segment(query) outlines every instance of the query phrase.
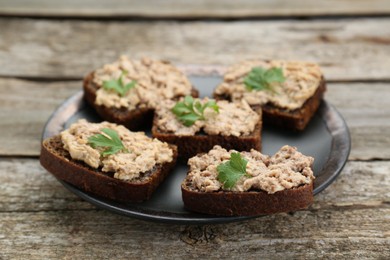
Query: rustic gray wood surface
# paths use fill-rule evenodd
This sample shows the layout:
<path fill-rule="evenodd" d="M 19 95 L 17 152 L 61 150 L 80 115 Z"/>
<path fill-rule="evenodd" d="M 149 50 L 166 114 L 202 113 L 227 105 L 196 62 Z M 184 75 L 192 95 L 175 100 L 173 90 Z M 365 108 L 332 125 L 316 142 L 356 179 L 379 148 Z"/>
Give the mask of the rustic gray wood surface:
<path fill-rule="evenodd" d="M 390 30 L 389 1 L 328 1 L 328 5 L 317 1 L 262 1 L 264 8 L 254 8 L 256 2 L 248 0 L 239 4 L 235 1 L 220 2 L 196 1 L 186 4 L 174 0 L 148 6 L 145 1 L 118 1 L 116 5 L 87 1 L 0 1 L 0 259 L 63 259 L 152 258 L 179 259 L 183 258 L 302 259 L 390 259 Z M 236 223 L 199 226 L 171 225 L 147 222 L 117 215 L 97 208 L 72 194 L 41 167 L 38 161 L 41 133 L 47 119 L 57 106 L 81 89 L 81 80 L 84 74 L 106 62 L 113 60 L 120 54 L 168 59 L 178 64 L 210 64 L 225 65 L 244 58 L 261 57 L 311 60 L 320 63 L 329 82 L 326 99 L 342 113 L 351 131 L 352 147 L 350 158 L 340 176 L 332 185 L 315 197 L 315 202 L 309 209 L 291 214 L 279 214 Z M 318 19 L 317 15 L 342 15 L 336 18 Z M 354 15 L 383 15 L 380 17 L 350 17 Z M 248 20 L 247 17 L 266 17 L 271 19 Z M 296 16 L 312 17 L 307 20 L 298 20 Z M 178 21 L 182 19 L 197 18 L 197 21 Z M 63 17 L 89 18 L 88 21 Z M 218 18 L 237 18 L 234 22 Z M 213 22 L 202 18 L 216 18 Z M 42 19 L 34 19 L 30 17 L 47 17 Z M 289 19 L 278 19 L 281 15 Z"/>
<path fill-rule="evenodd" d="M 214 64 L 225 65 L 244 59 L 259 57 L 267 59 L 295 59 L 315 61 L 321 65 L 328 79 L 342 81 L 377 80 L 390 80 L 390 61 L 388 57 L 390 50 L 390 19 L 376 18 L 318 20 L 304 21 L 299 20 L 235 21 L 230 22 L 216 21 L 177 22 L 169 21 L 139 21 L 135 22 L 60 20 L 40 20 L 8 18 L 0 19 L 0 28 L 2 28 L 2 38 L 0 52 L 0 76 L 8 76 L 44 79 L 79 79 L 91 70 L 105 63 L 113 61 L 122 53 L 136 57 L 148 56 L 166 59 L 176 63 Z"/>
<path fill-rule="evenodd" d="M 381 15 L 389 13 L 390 9 L 390 3 L 386 0 L 356 1 L 350 0 L 323 1 L 309 0 L 292 1 L 280 0 L 266 1 L 268 0 L 243 0 L 239 1 L 231 0 L 215 0 L 211 1 L 203 0 L 190 1 L 170 0 L 150 0 L 146 1 L 128 0 L 116 0 L 112 2 L 101 0 L 83 0 L 85 1 L 71 0 L 64 1 L 56 0 L 37 0 L 33 1 L 25 0 L 0 0 L 0 15 L 17 16 L 48 17 L 78 17 L 87 18 L 91 17 L 110 18 L 116 19 L 121 18 L 169 18 L 183 19 L 204 18 L 237 18 L 260 17 L 288 17 L 293 15 L 304 17 L 310 16 L 349 15 Z"/>

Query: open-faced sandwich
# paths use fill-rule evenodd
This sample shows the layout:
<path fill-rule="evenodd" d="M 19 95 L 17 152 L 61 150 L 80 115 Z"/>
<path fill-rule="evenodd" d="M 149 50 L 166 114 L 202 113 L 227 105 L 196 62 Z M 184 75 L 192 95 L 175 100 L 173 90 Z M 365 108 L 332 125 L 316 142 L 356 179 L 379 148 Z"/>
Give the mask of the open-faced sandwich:
<path fill-rule="evenodd" d="M 99 196 L 125 202 L 139 202 L 149 199 L 156 188 L 170 172 L 176 163 L 177 151 L 175 146 L 148 137 L 142 132 L 132 132 L 123 126 L 107 122 L 97 123 L 90 123 L 83 119 L 71 125 L 69 129 L 62 131 L 60 135 L 53 136 L 43 141 L 40 159 L 41 165 L 59 179 L 69 183 L 87 192 L 93 193 Z"/>
<path fill-rule="evenodd" d="M 87 101 L 97 112 L 102 118 L 108 121 L 121 124 L 132 130 L 137 130 L 146 126 L 151 125 L 154 110 L 161 100 L 168 99 L 176 100 L 181 97 L 188 95 L 198 97 L 198 91 L 193 88 L 190 82 L 184 73 L 168 62 L 155 60 L 146 58 L 139 60 L 132 60 L 125 56 L 121 56 L 116 62 L 105 65 L 87 75 L 84 80 L 84 96 Z"/>
<path fill-rule="evenodd" d="M 208 151 L 214 147 L 214 145 L 219 145 L 228 149 L 234 149 L 242 151 L 248 151 L 252 149 L 260 150 L 261 146 L 261 129 L 262 125 L 261 114 L 261 110 L 257 112 L 253 111 L 250 107 L 244 100 L 234 103 L 226 101 L 215 101 L 207 98 L 201 99 L 195 99 L 187 95 L 185 98 L 177 102 L 170 100 L 162 101 L 156 110 L 152 130 L 152 135 L 157 138 L 163 141 L 174 144 L 178 147 L 178 153 L 180 158 L 187 159 L 199 153 L 203 153 Z"/>
<path fill-rule="evenodd" d="M 272 124 L 295 130 L 303 130 L 317 110 L 319 106 L 326 88 L 324 77 L 318 65 L 313 63 L 290 61 L 279 61 L 249 60 L 234 65 L 228 68 L 224 76 L 224 81 L 214 90 L 214 98 L 221 100 L 237 101 L 244 100 L 254 109 L 262 107 L 264 124 Z"/>
<path fill-rule="evenodd" d="M 294 147 L 284 146 L 271 157 L 254 150 L 247 152 L 237 152 L 233 150 L 228 151 L 220 146 L 216 146 L 206 154 L 200 154 L 187 161 L 190 168 L 186 178 L 182 183 L 182 196 L 185 207 L 189 210 L 202 213 L 226 216 L 252 216 L 294 211 L 306 208 L 313 202 L 313 183 L 314 177 L 312 169 L 313 158 L 302 154 Z"/>

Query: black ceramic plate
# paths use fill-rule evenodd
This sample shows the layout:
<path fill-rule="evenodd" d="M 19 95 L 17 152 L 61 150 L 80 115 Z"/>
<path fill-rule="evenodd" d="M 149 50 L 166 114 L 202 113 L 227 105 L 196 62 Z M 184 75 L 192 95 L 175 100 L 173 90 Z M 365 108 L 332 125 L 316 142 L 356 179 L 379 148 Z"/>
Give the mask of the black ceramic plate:
<path fill-rule="evenodd" d="M 347 160 L 350 149 L 350 138 L 348 128 L 342 117 L 333 106 L 323 101 L 318 111 L 306 129 L 301 134 L 281 129 L 266 126 L 263 130 L 262 141 L 262 152 L 266 154 L 273 154 L 282 146 L 286 144 L 295 146 L 304 154 L 315 157 L 314 172 L 316 177 L 314 185 L 314 194 L 317 194 L 333 182 L 341 171 Z M 59 181 L 70 191 L 87 201 L 97 206 L 114 212 L 141 219 L 164 222 L 194 224 L 218 223 L 244 220 L 250 217 L 218 217 L 194 213 L 185 210 L 182 202 L 180 185 L 186 174 L 187 169 L 185 164 L 179 164 L 170 175 L 155 192 L 151 200 L 140 204 L 120 203 L 87 193 L 67 183 Z M 79 118 L 85 118 L 90 121 L 95 122 L 102 121 L 99 117 L 82 99 L 82 91 L 67 100 L 55 111 L 46 124 L 43 135 L 43 139 L 57 134 Z M 215 86 L 221 81 L 221 77 L 204 75 L 190 77 L 191 81 L 200 91 L 201 96 L 210 96 Z"/>

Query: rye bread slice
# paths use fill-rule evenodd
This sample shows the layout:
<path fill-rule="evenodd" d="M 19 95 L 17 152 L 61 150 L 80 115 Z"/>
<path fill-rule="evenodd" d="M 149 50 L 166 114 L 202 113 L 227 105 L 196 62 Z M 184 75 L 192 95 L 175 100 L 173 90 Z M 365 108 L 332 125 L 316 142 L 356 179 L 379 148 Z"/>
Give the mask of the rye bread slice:
<path fill-rule="evenodd" d="M 261 106 L 252 106 L 253 109 L 257 109 L 261 107 L 263 114 L 263 118 L 264 124 L 274 125 L 293 130 L 301 131 L 304 130 L 317 110 L 320 104 L 326 90 L 326 84 L 324 78 L 322 78 L 318 87 L 313 96 L 308 99 L 300 108 L 293 110 L 289 110 L 275 106 L 272 104 L 268 104 Z M 231 97 L 224 95 L 219 95 L 214 93 L 213 96 L 216 100 L 226 100 L 231 101 Z"/>
<path fill-rule="evenodd" d="M 150 199 L 151 195 L 159 185 L 172 170 L 176 163 L 177 153 L 177 148 L 173 145 L 169 145 L 173 152 L 173 162 L 156 165 L 152 170 L 141 174 L 141 177 L 130 181 L 125 181 L 114 178 L 112 174 L 103 172 L 98 169 L 93 168 L 81 161 L 72 160 L 68 151 L 64 149 L 60 136 L 56 135 L 43 141 L 41 149 L 40 162 L 42 166 L 57 178 L 73 185 L 87 192 L 103 197 L 118 201 L 127 202 L 141 202 Z"/>
<path fill-rule="evenodd" d="M 197 212 L 202 213 L 223 216 L 255 216 L 278 213 L 295 211 L 307 208 L 313 203 L 313 183 L 300 186 L 296 188 L 279 191 L 273 194 L 269 194 L 264 191 L 258 191 L 236 192 L 229 191 L 207 192 L 200 192 L 193 188 L 191 183 L 184 181 L 181 186 L 182 194 L 182 198 L 186 209 Z"/>
<path fill-rule="evenodd" d="M 249 151 L 253 149 L 261 151 L 261 144 L 262 122 L 261 116 L 252 133 L 248 135 L 238 136 L 233 136 L 211 135 L 202 132 L 195 135 L 176 135 L 172 133 L 165 133 L 160 131 L 157 126 L 158 119 L 156 114 L 153 121 L 152 136 L 160 140 L 177 146 L 178 150 L 178 157 L 182 160 L 186 160 L 200 153 L 205 153 L 212 149 L 215 145 L 219 145 L 228 150 L 233 149 L 240 151 Z"/>
<path fill-rule="evenodd" d="M 186 177 L 183 181 L 181 187 L 184 204 L 188 210 L 209 214 L 224 216 L 253 216 L 295 211 L 306 208 L 313 202 L 313 185 L 314 175 L 312 170 L 314 158 L 301 154 L 296 147 L 285 145 L 271 157 L 254 151 L 239 154 L 245 158 L 250 166 L 244 166 L 244 173 L 249 174 L 243 179 L 238 175 L 239 180 L 234 181 L 227 176 L 234 177 L 231 167 L 237 168 L 237 160 L 233 164 L 232 152 L 217 146 L 207 153 L 191 158 L 188 162 L 190 168 Z M 225 184 L 220 181 L 230 181 L 233 186 L 234 190 L 224 188 Z M 225 162 L 230 154 L 230 165 L 219 169 L 219 165 Z"/>
<path fill-rule="evenodd" d="M 96 95 L 96 91 L 101 87 L 93 82 L 94 72 L 90 72 L 84 79 L 83 84 L 84 93 L 84 97 L 88 104 L 94 108 L 98 115 L 107 121 L 123 125 L 129 129 L 133 131 L 149 128 L 151 127 L 153 119 L 154 109 L 151 108 L 139 107 L 133 110 L 129 110 L 124 107 L 119 108 L 111 107 L 106 107 L 102 105 L 95 105 Z M 190 94 L 194 97 L 199 97 L 199 92 L 193 87 Z"/>

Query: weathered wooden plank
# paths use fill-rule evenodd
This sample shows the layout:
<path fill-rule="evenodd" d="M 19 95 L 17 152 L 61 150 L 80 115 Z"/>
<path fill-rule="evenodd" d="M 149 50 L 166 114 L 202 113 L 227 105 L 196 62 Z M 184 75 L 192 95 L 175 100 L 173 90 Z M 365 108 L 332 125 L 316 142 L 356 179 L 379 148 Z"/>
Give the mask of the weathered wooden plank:
<path fill-rule="evenodd" d="M 0 192 L 0 212 L 50 211 L 57 210 L 93 209 L 92 205 L 79 199 L 72 193 L 68 191 L 53 177 L 40 166 L 38 160 L 34 159 L 14 159 L 4 158 L 0 160 Z M 325 210 L 336 210 L 346 208 L 379 208 L 389 206 L 390 200 L 390 191 L 389 187 L 390 183 L 390 161 L 379 161 L 377 162 L 349 162 L 343 172 L 333 184 L 314 199 L 316 200 L 311 209 L 312 211 Z"/>
<path fill-rule="evenodd" d="M 292 16 L 308 16 L 349 15 L 364 15 L 387 14 L 390 12 L 390 5 L 388 1 L 384 0 L 360 1 L 341 0 L 335 1 L 315 1 L 311 0 L 291 1 L 282 0 L 270 1 L 263 0 L 259 1 L 251 0 L 238 1 L 230 0 L 215 0 L 211 2 L 204 0 L 184 2 L 176 0 L 163 1 L 153 0 L 150 1 L 120 0 L 108 3 L 103 0 L 95 1 L 91 0 L 83 1 L 70 0 L 66 1 L 59 1 L 41 0 L 37 1 L 19 0 L 8 1 L 4 0 L 0 0 L 0 15 L 18 16 L 47 17 L 100 17 L 119 18 L 117 17 L 129 18 L 133 17 L 156 18 L 230 18 L 264 17 L 275 16 L 279 17 Z"/>
<path fill-rule="evenodd" d="M 390 162 L 350 162 L 336 182 L 316 197 L 316 201 L 310 209 L 292 214 L 280 214 L 259 218 L 244 222 L 200 227 L 149 223 L 99 210 L 69 193 L 50 175 L 38 166 L 37 159 L 0 159 L 0 242 L 0 258 L 24 259 L 61 258 L 69 259 L 90 258 L 132 258 L 141 256 L 145 258 L 174 258 L 197 257 L 218 258 L 239 255 L 246 259 L 258 256 L 265 258 L 351 257 L 368 258 L 387 258 L 390 254 L 390 192 L 388 188 L 390 181 Z"/>
<path fill-rule="evenodd" d="M 380 209 L 369 209 L 340 211 L 300 212 L 293 215 L 281 214 L 238 223 L 208 226 L 185 226 L 148 223 L 119 216 L 102 211 L 65 211 L 28 213 L 0 213 L 0 257 L 7 259 L 105 259 L 117 258 L 170 259 L 199 258 L 216 259 L 238 257 L 243 259 L 318 258 L 354 258 L 387 259 L 390 254 L 390 234 L 389 207 Z"/>
<path fill-rule="evenodd" d="M 2 18 L 0 24 L 0 76 L 13 76 L 47 78 L 79 78 L 91 70 L 115 59 L 121 54 L 127 54 L 133 57 L 148 56 L 170 60 L 177 63 L 208 64 L 229 64 L 244 59 L 258 57 L 263 58 L 308 60 L 317 62 L 322 66 L 327 78 L 333 80 L 377 80 L 390 79 L 390 60 L 387 56 L 390 52 L 390 18 L 323 20 L 303 21 L 291 20 L 269 21 L 221 22 L 189 22 L 185 23 L 171 22 L 106 22 L 71 20 L 57 21 L 51 20 L 10 19 Z"/>
<path fill-rule="evenodd" d="M 10 212 L 17 211 L 36 211 L 59 210 L 90 209 L 95 208 L 88 203 L 84 202 L 69 192 L 51 175 L 41 167 L 37 159 L 13 159 L 9 158 L 0 160 L 1 183 L 0 200 L 0 211 Z"/>
<path fill-rule="evenodd" d="M 380 84 L 358 83 L 354 84 L 330 84 L 325 98 L 338 109 L 344 117 L 350 129 L 352 140 L 352 146 L 350 159 L 368 160 L 373 159 L 386 159 L 390 158 L 390 119 L 390 109 L 388 97 L 390 97 L 390 87 L 388 83 Z"/>
<path fill-rule="evenodd" d="M 0 79 L 0 127 L 2 133 L 0 137 L 0 155 L 7 155 L 38 156 L 40 149 L 40 138 L 45 123 L 54 109 L 68 97 L 81 89 L 81 81 L 61 82 L 38 82 L 9 79 Z M 351 131 L 352 143 L 351 159 L 390 159 L 390 152 L 388 130 L 390 126 L 390 108 L 386 97 L 390 95 L 390 89 L 387 83 L 344 83 L 340 84 L 330 83 L 326 97 L 331 104 L 335 105 L 346 119 Z"/>
<path fill-rule="evenodd" d="M 40 149 L 41 134 L 43 130 L 45 122 L 47 121 L 54 109 L 68 97 L 81 89 L 81 82 L 64 82 L 58 83 L 42 82 L 22 81 L 16 80 L 0 79 L 0 107 L 1 141 L 3 142 L 0 147 L 0 154 L 5 155 L 15 155 L 38 156 Z"/>

